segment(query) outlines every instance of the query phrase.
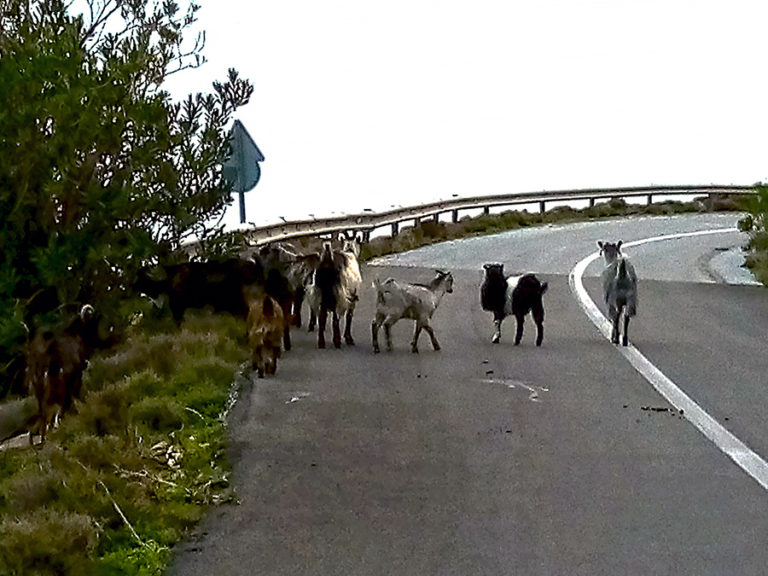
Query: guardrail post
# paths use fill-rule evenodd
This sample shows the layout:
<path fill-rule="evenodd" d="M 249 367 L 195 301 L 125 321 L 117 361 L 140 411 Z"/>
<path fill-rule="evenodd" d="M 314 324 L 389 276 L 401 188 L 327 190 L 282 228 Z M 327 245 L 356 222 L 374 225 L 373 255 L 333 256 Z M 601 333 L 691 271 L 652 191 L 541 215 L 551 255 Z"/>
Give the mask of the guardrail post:
<path fill-rule="evenodd" d="M 362 233 L 362 239 L 363 243 L 367 243 L 370 242 L 370 235 L 371 231 L 369 230 L 364 230 Z"/>
<path fill-rule="evenodd" d="M 652 204 L 652 194 L 648 194 L 647 197 L 647 204 L 650 205 Z"/>
<path fill-rule="evenodd" d="M 434 216 L 434 221 L 435 223 L 439 223 L 439 213 L 436 213 Z"/>
<path fill-rule="evenodd" d="M 395 222 L 391 224 L 391 236 L 395 238 L 398 234 L 399 230 L 399 223 Z"/>
<path fill-rule="evenodd" d="M 595 205 L 595 198 L 590 198 L 589 201 L 589 208 L 593 208 Z"/>
<path fill-rule="evenodd" d="M 539 204 L 539 209 L 542 214 L 546 212 L 545 201 L 540 201 Z"/>
<path fill-rule="evenodd" d="M 490 213 L 490 206 L 484 206 L 483 209 L 483 214 L 485 215 L 489 215 Z"/>
<path fill-rule="evenodd" d="M 452 217 L 451 215 L 452 221 L 453 223 L 457 223 L 459 219 L 459 216 L 458 218 L 459 211 L 457 210 L 452 210 Z"/>

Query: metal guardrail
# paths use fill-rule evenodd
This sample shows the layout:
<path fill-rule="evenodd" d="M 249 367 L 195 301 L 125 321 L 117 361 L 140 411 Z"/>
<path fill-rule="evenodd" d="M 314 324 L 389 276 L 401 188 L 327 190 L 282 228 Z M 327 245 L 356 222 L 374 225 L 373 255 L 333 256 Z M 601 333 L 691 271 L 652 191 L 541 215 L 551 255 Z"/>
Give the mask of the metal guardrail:
<path fill-rule="evenodd" d="M 366 241 L 372 231 L 390 225 L 392 236 L 397 235 L 401 223 L 412 220 L 416 222 L 429 217 L 437 218 L 441 214 L 452 213 L 452 221 L 457 222 L 460 210 L 483 209 L 487 214 L 492 207 L 539 203 L 540 212 L 545 212 L 547 203 L 560 201 L 589 200 L 591 207 L 598 199 L 611 198 L 622 198 L 646 196 L 649 205 L 655 195 L 728 195 L 751 194 L 756 192 L 755 186 L 723 185 L 679 186 L 654 186 L 531 192 L 462 198 L 440 201 L 375 213 L 371 212 L 319 219 L 291 221 L 256 228 L 245 235 L 250 245 L 255 245 L 298 237 L 346 232 L 362 232 Z"/>

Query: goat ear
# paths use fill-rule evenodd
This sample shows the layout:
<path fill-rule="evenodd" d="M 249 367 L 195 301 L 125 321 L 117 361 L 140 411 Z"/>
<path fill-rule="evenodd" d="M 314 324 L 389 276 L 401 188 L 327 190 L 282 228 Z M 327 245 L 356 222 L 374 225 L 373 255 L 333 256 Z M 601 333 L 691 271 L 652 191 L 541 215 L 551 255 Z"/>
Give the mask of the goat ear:
<path fill-rule="evenodd" d="M 540 292 L 542 295 L 547 291 L 548 287 L 548 282 L 544 282 L 541 284 L 541 288 Z"/>
<path fill-rule="evenodd" d="M 600 250 L 602 251 L 604 246 L 603 242 L 601 241 L 597 241 L 597 244 Z"/>
<path fill-rule="evenodd" d="M 619 251 L 621 247 L 623 242 L 620 240 L 619 240 L 616 246 Z"/>

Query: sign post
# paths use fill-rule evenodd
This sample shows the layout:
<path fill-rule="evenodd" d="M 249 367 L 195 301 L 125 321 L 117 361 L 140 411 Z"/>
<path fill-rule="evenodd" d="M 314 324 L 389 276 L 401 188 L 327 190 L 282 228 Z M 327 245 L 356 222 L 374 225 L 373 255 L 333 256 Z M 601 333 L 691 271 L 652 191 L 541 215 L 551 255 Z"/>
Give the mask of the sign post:
<path fill-rule="evenodd" d="M 245 212 L 244 193 L 255 187 L 260 178 L 260 168 L 259 163 L 265 159 L 255 142 L 239 120 L 235 120 L 229 135 L 229 141 L 231 148 L 231 156 L 223 163 L 222 170 L 225 179 L 231 183 L 233 192 L 237 192 L 239 197 L 240 219 L 241 224 L 245 222 Z"/>

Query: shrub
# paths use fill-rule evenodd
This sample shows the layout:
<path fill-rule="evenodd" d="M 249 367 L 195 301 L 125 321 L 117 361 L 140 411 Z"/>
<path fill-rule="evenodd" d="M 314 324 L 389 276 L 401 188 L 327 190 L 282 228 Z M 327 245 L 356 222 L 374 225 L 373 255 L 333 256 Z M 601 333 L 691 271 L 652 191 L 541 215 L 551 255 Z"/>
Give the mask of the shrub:
<path fill-rule="evenodd" d="M 98 523 L 87 515 L 40 508 L 13 518 L 6 518 L 0 521 L 0 533 L 4 534 L 0 542 L 0 573 L 19 576 L 27 574 L 51 575 L 84 573 L 88 565 L 88 559 L 96 549 L 99 535 Z"/>

